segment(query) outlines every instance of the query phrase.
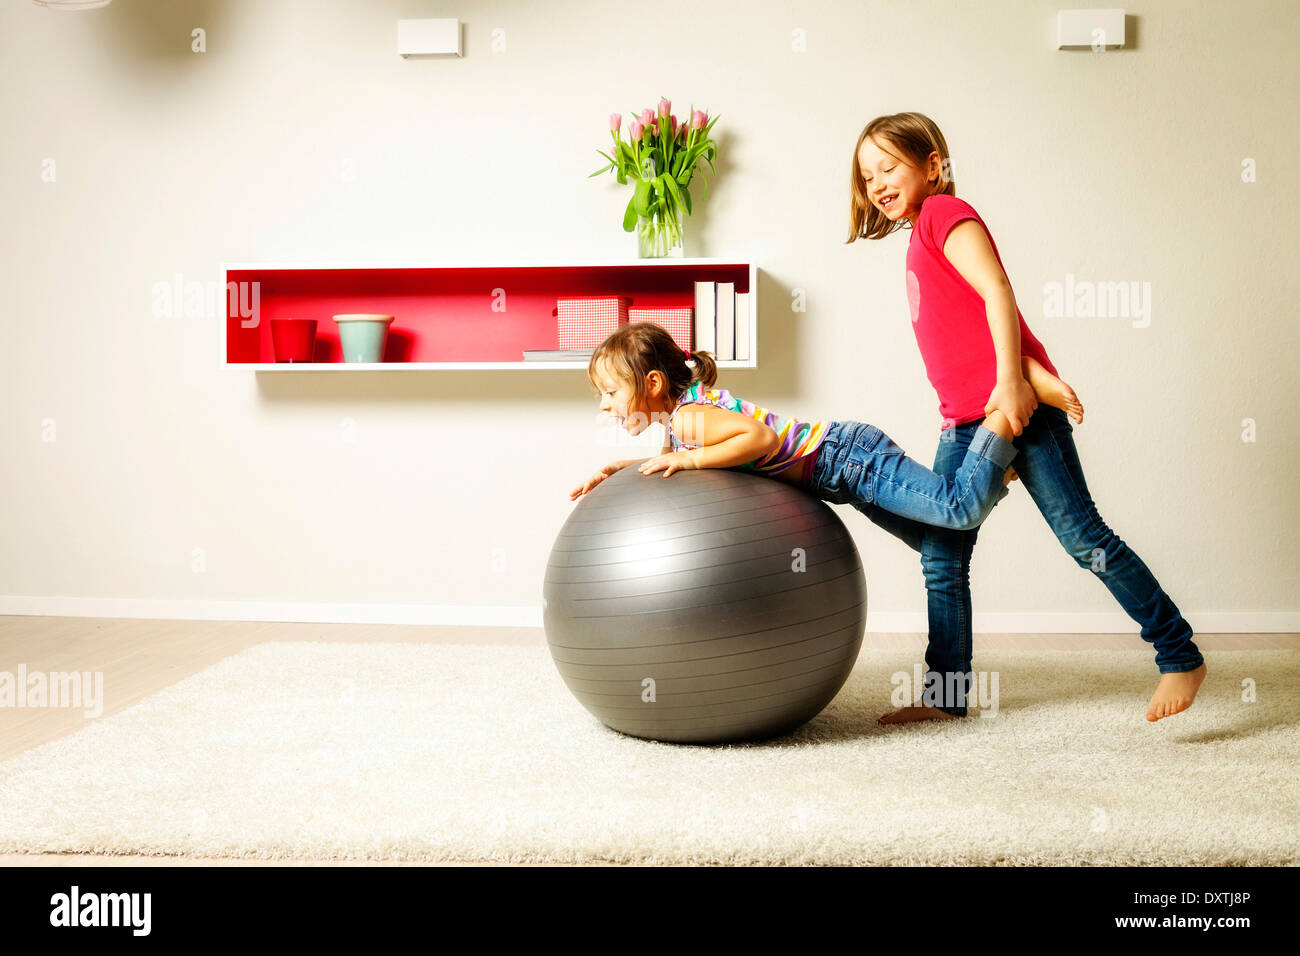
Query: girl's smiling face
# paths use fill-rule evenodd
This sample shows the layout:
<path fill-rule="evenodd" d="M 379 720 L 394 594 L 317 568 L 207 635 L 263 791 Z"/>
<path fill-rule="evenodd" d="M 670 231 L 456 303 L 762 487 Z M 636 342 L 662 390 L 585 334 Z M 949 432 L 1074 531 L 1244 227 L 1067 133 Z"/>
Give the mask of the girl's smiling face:
<path fill-rule="evenodd" d="M 598 366 L 597 374 L 600 391 L 600 411 L 618 419 L 619 426 L 632 435 L 638 435 L 645 431 L 653 421 L 654 409 L 647 407 L 633 408 L 634 398 L 633 382 L 618 380 L 609 368 L 602 364 Z M 650 406 L 659 406 L 659 396 L 664 388 L 663 375 L 656 370 L 647 375 L 646 386 Z"/>
<path fill-rule="evenodd" d="M 600 365 L 598 373 L 598 380 L 600 391 L 600 411 L 616 418 L 620 427 L 634 435 L 640 434 L 649 425 L 648 416 L 643 413 L 639 415 L 635 414 L 638 410 L 631 407 L 634 399 L 632 382 L 619 381 L 607 367 Z"/>
<path fill-rule="evenodd" d="M 859 172 L 863 179 L 866 193 L 873 205 L 893 222 L 906 217 L 914 226 L 920 214 L 921 203 L 931 194 L 932 186 L 937 185 L 941 168 L 937 150 L 930 154 L 928 168 L 922 169 L 881 148 L 868 136 L 863 141 L 858 154 Z"/>

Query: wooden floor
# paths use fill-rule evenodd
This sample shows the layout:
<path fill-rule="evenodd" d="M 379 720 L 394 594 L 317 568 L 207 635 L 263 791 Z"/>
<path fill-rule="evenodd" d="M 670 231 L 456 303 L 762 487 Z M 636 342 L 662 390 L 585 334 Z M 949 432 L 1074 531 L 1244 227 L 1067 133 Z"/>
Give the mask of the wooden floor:
<path fill-rule="evenodd" d="M 537 628 L 445 627 L 394 625 L 329 625 L 321 624 L 0 616 L 0 671 L 15 673 L 20 663 L 30 672 L 77 671 L 103 672 L 105 685 L 113 688 L 111 699 L 104 702 L 103 717 L 125 709 L 150 695 L 250 646 L 270 641 L 403 642 L 420 643 L 545 644 L 543 632 Z M 76 708 L 0 708 L 0 760 L 78 730 L 89 720 Z M 976 634 L 976 650 L 1035 649 L 1043 650 L 1138 649 L 1148 646 L 1135 635 L 1074 635 Z M 117 857 L 62 855 L 0 855 L 0 865 L 315 865 L 316 861 L 213 860 L 167 857 Z M 1194 640 L 1204 650 L 1300 649 L 1300 634 L 1211 635 L 1198 633 Z M 925 634 L 867 634 L 865 647 L 923 650 Z M 319 861 L 323 865 L 340 865 L 341 861 Z M 346 861 L 351 865 L 366 865 L 365 861 Z"/>

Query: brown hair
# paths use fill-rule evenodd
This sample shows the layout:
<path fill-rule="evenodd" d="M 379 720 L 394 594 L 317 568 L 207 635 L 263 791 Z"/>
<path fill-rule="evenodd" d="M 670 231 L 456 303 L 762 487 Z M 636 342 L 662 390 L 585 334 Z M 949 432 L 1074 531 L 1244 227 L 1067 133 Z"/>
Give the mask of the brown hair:
<path fill-rule="evenodd" d="M 645 406 L 647 374 L 658 370 L 665 379 L 671 401 L 675 403 L 695 382 L 702 382 L 707 389 L 717 382 L 717 365 L 712 355 L 706 351 L 690 352 L 694 367 L 688 366 L 685 353 L 665 328 L 653 322 L 641 321 L 623 325 L 605 339 L 594 351 L 589 362 L 588 378 L 598 394 L 601 390 L 596 378 L 598 362 L 603 362 L 620 381 L 633 383 L 633 402 L 638 407 Z"/>
<path fill-rule="evenodd" d="M 904 112 L 876 117 L 863 128 L 854 147 L 851 163 L 851 192 L 849 244 L 859 238 L 880 239 L 903 227 L 903 220 L 892 221 L 869 200 L 866 184 L 861 174 L 858 157 L 863 142 L 869 137 L 881 150 L 925 171 L 931 166 L 930 155 L 937 151 L 939 160 L 937 178 L 929 177 L 930 194 L 956 195 L 955 181 L 952 177 L 952 163 L 946 142 L 937 125 L 928 117 L 918 112 Z"/>

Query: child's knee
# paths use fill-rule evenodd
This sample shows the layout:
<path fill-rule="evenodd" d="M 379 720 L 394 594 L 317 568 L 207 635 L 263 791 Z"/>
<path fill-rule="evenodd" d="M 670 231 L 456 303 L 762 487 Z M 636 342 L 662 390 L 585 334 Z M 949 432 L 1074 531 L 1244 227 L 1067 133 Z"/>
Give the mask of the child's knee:
<path fill-rule="evenodd" d="M 1060 538 L 1061 544 L 1081 567 L 1093 569 L 1099 560 L 1104 561 L 1108 552 L 1112 553 L 1117 550 L 1116 545 L 1121 540 L 1112 531 L 1103 524 L 1084 526 Z"/>
<path fill-rule="evenodd" d="M 962 532 L 968 532 L 973 531 L 980 527 L 987 517 L 989 508 L 977 512 L 963 511 L 956 514 L 953 519 L 951 530 Z"/>

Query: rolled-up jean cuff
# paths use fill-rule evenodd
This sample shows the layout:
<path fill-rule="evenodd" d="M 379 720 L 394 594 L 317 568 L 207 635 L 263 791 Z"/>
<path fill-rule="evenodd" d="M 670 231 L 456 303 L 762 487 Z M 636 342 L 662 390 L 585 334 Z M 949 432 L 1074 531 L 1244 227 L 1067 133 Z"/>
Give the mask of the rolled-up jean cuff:
<path fill-rule="evenodd" d="M 994 432 L 980 425 L 977 429 L 968 447 L 968 451 L 972 451 L 981 456 L 993 462 L 1003 469 L 1008 468 L 1018 453 L 1018 451 L 1013 444 Z"/>
<path fill-rule="evenodd" d="M 1197 659 L 1193 662 L 1189 662 L 1173 664 L 1164 664 L 1158 665 L 1158 671 L 1163 674 L 1168 673 L 1183 673 L 1197 669 L 1204 663 L 1204 659 L 1198 652 Z"/>

